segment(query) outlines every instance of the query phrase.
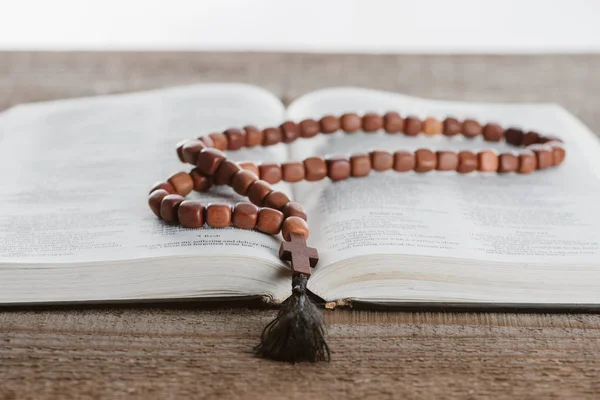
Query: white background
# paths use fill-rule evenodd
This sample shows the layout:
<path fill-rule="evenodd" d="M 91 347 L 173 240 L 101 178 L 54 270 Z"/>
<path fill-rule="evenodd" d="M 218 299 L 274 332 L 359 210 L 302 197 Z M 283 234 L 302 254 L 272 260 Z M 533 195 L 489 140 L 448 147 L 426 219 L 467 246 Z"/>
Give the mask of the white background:
<path fill-rule="evenodd" d="M 600 0 L 594 0 L 420 0 L 389 1 L 379 0 L 246 0 L 103 0 L 0 0 L 0 49 L 160 49 L 349 52 L 400 52 L 477 53 L 511 52 L 518 53 L 543 52 L 600 52 Z"/>

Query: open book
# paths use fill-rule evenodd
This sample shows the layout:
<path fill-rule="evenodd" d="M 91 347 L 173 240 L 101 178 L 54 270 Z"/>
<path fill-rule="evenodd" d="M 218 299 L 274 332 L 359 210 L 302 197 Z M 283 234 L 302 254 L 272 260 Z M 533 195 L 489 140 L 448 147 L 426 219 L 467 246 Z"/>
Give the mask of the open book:
<path fill-rule="evenodd" d="M 592 307 L 600 305 L 600 145 L 591 132 L 567 111 L 554 104 L 484 104 L 426 100 L 390 93 L 352 88 L 324 89 L 299 98 L 286 109 L 274 95 L 255 87 L 237 84 L 209 84 L 173 89 L 17 106 L 0 114 L 0 304 L 124 301 L 261 296 L 276 304 L 290 295 L 290 267 L 278 259 L 279 237 L 232 228 L 191 230 L 162 223 L 147 206 L 147 193 L 152 184 L 188 167 L 178 162 L 174 147 L 178 141 L 231 127 L 253 124 L 260 127 L 332 113 L 398 110 L 402 115 L 471 117 L 559 136 L 566 142 L 567 158 L 561 167 L 528 175 L 440 172 L 420 173 L 372 172 L 369 178 L 276 185 L 306 207 L 311 234 L 309 244 L 319 249 L 320 261 L 309 282 L 309 289 L 326 301 L 356 301 L 393 305 L 407 304 L 538 307 Z M 504 143 L 490 144 L 478 139 L 392 135 L 381 134 L 332 134 L 297 140 L 294 144 L 242 150 L 230 153 L 235 160 L 268 161 L 300 160 L 310 155 L 345 154 L 379 148 L 392 150 L 426 148 L 515 150 Z M 191 194 L 205 201 L 244 201 L 229 188 L 220 187 L 209 192 Z"/>

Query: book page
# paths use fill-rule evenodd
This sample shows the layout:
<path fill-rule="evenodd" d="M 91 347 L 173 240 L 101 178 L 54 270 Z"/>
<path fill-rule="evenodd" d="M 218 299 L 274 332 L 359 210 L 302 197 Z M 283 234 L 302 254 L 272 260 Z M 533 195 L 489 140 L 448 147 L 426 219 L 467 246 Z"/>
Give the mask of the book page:
<path fill-rule="evenodd" d="M 326 114 L 340 115 L 346 112 L 383 112 L 394 110 L 406 115 L 471 118 L 484 122 L 497 122 L 506 127 L 514 126 L 562 138 L 566 142 L 567 158 L 562 166 L 527 175 L 486 173 L 459 174 L 455 172 L 401 173 L 390 171 L 381 173 L 373 172 L 366 178 L 352 178 L 336 183 L 326 180 L 315 183 L 301 183 L 295 189 L 295 199 L 307 207 L 312 243 L 318 247 L 321 259 L 314 276 L 333 263 L 356 256 L 395 254 L 417 256 L 446 257 L 494 262 L 588 264 L 598 262 L 600 242 L 600 210 L 597 206 L 600 192 L 597 156 L 600 148 L 596 139 L 583 125 L 558 106 L 549 104 L 495 104 L 431 101 L 394 94 L 360 89 L 328 89 L 311 94 L 297 100 L 288 108 L 288 118 L 299 121 L 305 118 L 318 118 Z M 361 132 L 352 134 L 339 133 L 296 142 L 293 149 L 293 158 L 299 160 L 312 155 L 346 155 L 378 149 L 392 151 L 423 148 L 455 150 L 492 148 L 501 151 L 516 151 L 514 147 L 501 143 L 495 144 L 476 139 L 437 137 L 390 135 L 383 132 L 365 134 Z"/>
<path fill-rule="evenodd" d="M 0 264 L 29 263 L 71 263 L 176 256 L 214 256 L 225 255 L 263 258 L 278 264 L 278 239 L 257 232 L 234 229 L 205 229 L 193 230 L 166 224 L 154 216 L 147 204 L 148 191 L 156 181 L 165 181 L 174 172 L 191 170 L 192 166 L 181 164 L 175 154 L 175 144 L 183 139 L 194 138 L 234 126 L 279 124 L 284 114 L 284 107 L 275 96 L 259 88 L 237 84 L 208 84 L 132 94 L 70 100 L 19 106 L 0 114 L 0 169 L 3 183 L 0 188 Z M 285 160 L 287 152 L 283 145 L 266 148 L 255 148 L 230 153 L 235 160 Z M 194 193 L 190 196 L 209 202 L 245 200 L 228 188 L 220 187 L 203 194 Z M 290 192 L 289 187 L 280 184 L 279 189 Z"/>

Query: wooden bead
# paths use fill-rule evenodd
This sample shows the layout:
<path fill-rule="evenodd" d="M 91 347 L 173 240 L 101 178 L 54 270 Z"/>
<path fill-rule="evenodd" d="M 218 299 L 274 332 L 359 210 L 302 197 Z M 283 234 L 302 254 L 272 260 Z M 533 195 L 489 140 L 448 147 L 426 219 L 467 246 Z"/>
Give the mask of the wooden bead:
<path fill-rule="evenodd" d="M 289 197 L 284 193 L 280 191 L 274 190 L 267 195 L 263 202 L 263 206 L 273 208 L 279 210 L 283 208 L 286 204 L 290 202 Z"/>
<path fill-rule="evenodd" d="M 444 119 L 443 128 L 443 134 L 446 136 L 454 136 L 458 134 L 462 131 L 462 123 L 455 118 L 451 117 Z"/>
<path fill-rule="evenodd" d="M 499 125 L 495 123 L 487 123 L 483 128 L 483 135 L 485 140 L 491 142 L 499 142 L 503 138 L 504 134 L 504 129 Z"/>
<path fill-rule="evenodd" d="M 264 233 L 270 234 L 274 235 L 280 232 L 284 217 L 283 212 L 270 208 L 263 208 L 259 211 L 256 229 Z"/>
<path fill-rule="evenodd" d="M 340 118 L 341 129 L 347 133 L 352 133 L 360 130 L 362 126 L 362 120 L 360 116 L 355 113 L 345 113 Z"/>
<path fill-rule="evenodd" d="M 415 155 L 411 152 L 403 151 L 398 151 L 394 153 L 394 170 L 400 172 L 406 172 L 414 170 L 416 166 L 416 159 Z"/>
<path fill-rule="evenodd" d="M 506 142 L 514 146 L 520 146 L 522 145 L 523 135 L 523 131 L 519 129 L 515 128 L 510 128 L 505 131 L 505 138 Z"/>
<path fill-rule="evenodd" d="M 226 159 L 226 155 L 222 152 L 215 148 L 206 148 L 199 153 L 198 158 L 197 167 L 200 172 L 206 176 L 213 176 L 216 172 L 221 163 Z"/>
<path fill-rule="evenodd" d="M 536 170 L 537 166 L 537 161 L 535 153 L 529 150 L 524 150 L 519 155 L 519 168 L 518 172 L 522 174 L 527 174 L 531 173 Z"/>
<path fill-rule="evenodd" d="M 246 170 L 241 170 L 235 174 L 232 180 L 231 185 L 234 191 L 242 196 L 246 196 L 249 188 L 252 184 L 258 180 L 258 178 L 255 174 L 250 171 Z"/>
<path fill-rule="evenodd" d="M 374 151 L 370 152 L 370 157 L 372 169 L 376 171 L 386 171 L 392 169 L 394 165 L 394 156 L 390 152 L 379 150 Z"/>
<path fill-rule="evenodd" d="M 552 148 L 552 165 L 555 166 L 561 165 L 566 156 L 566 152 L 564 148 L 561 146 L 557 145 L 553 145 Z"/>
<path fill-rule="evenodd" d="M 266 197 L 272 192 L 272 186 L 267 182 L 262 180 L 258 180 L 251 184 L 247 191 L 247 195 L 250 201 L 254 204 L 258 206 L 262 206 Z"/>
<path fill-rule="evenodd" d="M 399 113 L 395 112 L 388 112 L 383 116 L 384 120 L 384 128 L 387 133 L 392 134 L 399 133 L 403 131 L 404 127 L 404 120 Z"/>
<path fill-rule="evenodd" d="M 354 154 L 350 157 L 351 171 L 351 175 L 354 177 L 363 177 L 367 175 L 371 172 L 371 162 L 369 154 L 359 153 L 361 154 Z"/>
<path fill-rule="evenodd" d="M 160 189 L 164 190 L 170 194 L 175 193 L 175 190 L 173 186 L 168 182 L 158 182 L 154 184 L 149 192 L 149 194 L 150 194 L 156 190 Z"/>
<path fill-rule="evenodd" d="M 227 129 L 224 133 L 227 139 L 228 143 L 228 150 L 237 150 L 241 148 L 245 145 L 246 140 L 245 136 L 245 132 L 239 129 L 231 128 L 232 129 Z"/>
<path fill-rule="evenodd" d="M 422 120 L 417 117 L 413 116 L 409 116 L 405 118 L 404 123 L 404 131 L 405 135 L 410 136 L 417 136 L 422 130 Z"/>
<path fill-rule="evenodd" d="M 244 126 L 245 136 L 245 147 L 253 147 L 257 146 L 262 145 L 263 141 L 263 132 L 254 126 Z"/>
<path fill-rule="evenodd" d="M 320 119 L 319 123 L 320 127 L 320 131 L 325 134 L 329 134 L 333 133 L 337 131 L 341 128 L 341 123 L 339 118 L 331 115 L 327 115 Z"/>
<path fill-rule="evenodd" d="M 429 150 L 425 149 L 420 149 L 415 152 L 416 164 L 415 171 L 419 173 L 424 173 L 436 169 L 437 165 L 437 157 L 435 153 Z"/>
<path fill-rule="evenodd" d="M 496 172 L 499 166 L 499 162 L 498 155 L 493 151 L 489 150 L 485 150 L 478 153 L 478 163 L 479 165 L 478 170 L 482 172 Z"/>
<path fill-rule="evenodd" d="M 306 138 L 314 137 L 316 135 L 320 132 L 320 126 L 319 122 L 318 122 L 313 119 L 306 119 L 302 121 L 301 121 L 299 125 L 300 129 L 300 133 L 301 137 Z"/>
<path fill-rule="evenodd" d="M 184 197 L 180 195 L 176 194 L 170 194 L 163 198 L 160 204 L 160 217 L 167 222 L 172 223 L 178 222 L 178 208 L 181 202 L 184 201 Z"/>
<path fill-rule="evenodd" d="M 182 226 L 194 229 L 202 227 L 204 224 L 204 205 L 200 201 L 192 200 L 185 200 L 181 202 L 178 208 L 178 219 Z"/>
<path fill-rule="evenodd" d="M 346 179 L 350 176 L 351 168 L 349 160 L 345 158 L 341 157 L 333 157 L 326 160 L 327 166 L 327 176 L 333 181 L 337 181 Z"/>
<path fill-rule="evenodd" d="M 296 202 L 290 202 L 284 206 L 281 211 L 282 211 L 286 219 L 287 218 L 294 216 L 298 217 L 306 221 L 307 219 L 307 215 L 303 207 L 303 206 Z"/>
<path fill-rule="evenodd" d="M 213 179 L 213 183 L 216 185 L 231 185 L 232 180 L 235 174 L 236 174 L 243 169 L 235 162 L 229 160 L 225 160 L 220 163 L 219 167 L 216 172 Z"/>
<path fill-rule="evenodd" d="M 162 216 L 160 214 L 161 203 L 164 198 L 168 195 L 170 194 L 170 193 L 163 189 L 157 189 L 150 194 L 148 198 L 148 203 L 151 209 L 156 216 L 158 217 Z"/>
<path fill-rule="evenodd" d="M 243 161 L 239 163 L 240 167 L 244 170 L 246 170 L 253 173 L 254 174 L 258 177 L 260 174 L 258 166 L 255 163 L 247 161 Z"/>
<path fill-rule="evenodd" d="M 283 180 L 286 182 L 299 182 L 305 178 L 305 168 L 303 162 L 286 162 L 281 164 L 281 168 Z"/>
<path fill-rule="evenodd" d="M 462 151 L 458 153 L 459 163 L 457 169 L 458 172 L 463 174 L 465 173 L 469 173 L 473 171 L 478 170 L 479 165 L 477 155 L 470 151 Z"/>
<path fill-rule="evenodd" d="M 456 171 L 458 167 L 459 163 L 459 158 L 457 153 L 450 151 L 437 151 L 437 170 L 442 171 Z"/>
<path fill-rule="evenodd" d="M 233 210 L 232 223 L 235 227 L 242 229 L 255 229 L 258 218 L 259 208 L 255 205 L 251 203 L 247 202 L 241 202 L 236 204 Z"/>
<path fill-rule="evenodd" d="M 303 219 L 299 217 L 292 216 L 285 219 L 282 226 L 282 235 L 285 241 L 291 241 L 291 233 L 295 233 L 304 235 L 307 240 L 309 235 L 309 230 L 307 222 Z"/>
<path fill-rule="evenodd" d="M 267 162 L 259 164 L 259 175 L 260 179 L 267 182 L 271 184 L 275 184 L 281 181 L 282 177 L 282 171 L 280 165 L 275 163 Z"/>
<path fill-rule="evenodd" d="M 530 145 L 538 143 L 540 136 L 537 132 L 529 131 L 523 135 L 521 145 L 525 147 L 529 146 Z"/>
<path fill-rule="evenodd" d="M 375 113 L 365 113 L 362 118 L 362 127 L 363 131 L 368 133 L 375 132 L 384 128 L 384 120 L 382 115 Z"/>
<path fill-rule="evenodd" d="M 514 172 L 518 171 L 519 167 L 519 159 L 516 155 L 509 153 L 502 153 L 499 157 L 499 162 L 498 173 L 505 173 Z"/>
<path fill-rule="evenodd" d="M 319 157 L 310 157 L 305 159 L 303 163 L 305 168 L 305 179 L 308 181 L 317 181 L 322 179 L 327 176 L 327 166 L 326 162 L 323 158 Z"/>
<path fill-rule="evenodd" d="M 220 203 L 216 204 L 212 203 L 207 205 L 206 210 L 206 222 L 210 227 L 217 228 L 223 228 L 231 226 L 232 222 L 232 207 L 230 204 Z"/>
<path fill-rule="evenodd" d="M 473 138 L 482 134 L 482 127 L 480 123 L 476 121 L 471 119 L 466 119 L 468 120 L 463 121 L 462 128 L 462 133 L 465 137 L 469 138 Z"/>
<path fill-rule="evenodd" d="M 212 185 L 212 178 L 208 177 L 204 175 L 195 167 L 190 173 L 190 177 L 192 178 L 193 184 L 193 188 L 195 191 L 202 192 L 207 191 Z"/>
<path fill-rule="evenodd" d="M 197 140 L 190 140 L 185 143 L 182 148 L 183 160 L 185 162 L 196 166 L 199 153 L 202 149 L 207 148 L 203 141 Z"/>
<path fill-rule="evenodd" d="M 206 146 L 208 148 L 215 148 L 213 140 L 207 135 L 208 136 L 203 136 L 198 138 L 198 140 L 202 141 Z"/>
<path fill-rule="evenodd" d="M 186 139 L 181 141 L 176 144 L 176 151 L 178 158 L 181 162 L 185 162 L 184 158 L 183 157 L 183 147 L 189 140 Z"/>
<path fill-rule="evenodd" d="M 552 148 L 544 144 L 538 144 L 536 145 L 532 145 L 528 146 L 528 149 L 533 151 L 536 155 L 537 167 L 538 170 L 542 170 L 548 168 L 552 166 L 553 157 L 552 152 Z"/>
<path fill-rule="evenodd" d="M 268 146 L 275 145 L 282 142 L 283 138 L 283 134 L 280 128 L 278 127 L 270 127 L 272 128 L 267 128 L 263 130 L 263 146 Z"/>
<path fill-rule="evenodd" d="M 300 135 L 300 130 L 299 126 L 295 123 L 291 121 L 287 121 L 280 125 L 281 132 L 283 137 L 282 141 L 285 143 L 291 143 L 295 141 Z"/>
<path fill-rule="evenodd" d="M 423 131 L 425 135 L 433 136 L 434 135 L 441 134 L 443 130 L 443 123 L 439 120 L 433 117 L 427 117 L 423 122 Z"/>
<path fill-rule="evenodd" d="M 224 133 L 212 133 L 208 135 L 209 137 L 213 142 L 213 147 L 218 150 L 222 151 L 227 149 L 228 147 L 228 140 Z"/>
<path fill-rule="evenodd" d="M 171 176 L 168 181 L 173 187 L 176 193 L 182 196 L 187 196 L 193 189 L 193 181 L 189 174 L 184 172 L 180 172 Z"/>

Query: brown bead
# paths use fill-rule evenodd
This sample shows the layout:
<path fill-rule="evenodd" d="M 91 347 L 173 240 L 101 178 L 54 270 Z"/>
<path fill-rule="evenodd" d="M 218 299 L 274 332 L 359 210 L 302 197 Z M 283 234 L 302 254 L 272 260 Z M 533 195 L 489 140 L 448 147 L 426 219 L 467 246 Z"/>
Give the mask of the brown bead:
<path fill-rule="evenodd" d="M 351 171 L 351 175 L 354 177 L 363 177 L 367 175 L 371 172 L 371 164 L 370 155 L 362 153 L 360 154 L 354 154 L 350 157 Z"/>
<path fill-rule="evenodd" d="M 436 169 L 437 165 L 437 157 L 435 153 L 427 149 L 420 149 L 415 152 L 416 164 L 415 171 L 421 173 L 427 172 Z"/>
<path fill-rule="evenodd" d="M 519 129 L 515 128 L 510 128 L 505 131 L 505 138 L 506 142 L 514 146 L 520 146 L 522 145 L 523 135 L 523 131 Z"/>
<path fill-rule="evenodd" d="M 422 120 L 417 117 L 413 116 L 409 116 L 405 118 L 404 123 L 404 133 L 408 136 L 416 136 L 421 133 L 422 129 Z"/>
<path fill-rule="evenodd" d="M 537 165 L 537 161 L 535 153 L 529 150 L 524 150 L 519 155 L 519 168 L 518 172 L 522 174 L 527 174 L 531 173 L 536 170 Z"/>
<path fill-rule="evenodd" d="M 199 153 L 203 149 L 208 147 L 202 141 L 198 140 L 189 140 L 182 146 L 183 161 L 192 165 L 196 165 Z"/>
<path fill-rule="evenodd" d="M 439 120 L 430 116 L 423 121 L 423 130 L 424 134 L 431 136 L 436 135 L 442 133 L 443 129 L 443 123 Z"/>
<path fill-rule="evenodd" d="M 503 173 L 516 172 L 519 168 L 519 158 L 513 154 L 509 153 L 502 153 L 499 157 L 499 163 L 498 172 Z"/>
<path fill-rule="evenodd" d="M 287 121 L 280 125 L 281 132 L 283 137 L 282 141 L 285 143 L 291 143 L 295 141 L 300 135 L 300 130 L 299 126 L 295 123 L 291 121 Z"/>
<path fill-rule="evenodd" d="M 246 141 L 245 132 L 239 129 L 233 128 L 225 130 L 224 134 L 227 138 L 228 142 L 228 150 L 237 150 L 243 147 Z"/>
<path fill-rule="evenodd" d="M 259 179 L 255 174 L 250 171 L 246 170 L 241 170 L 235 174 L 232 180 L 231 186 L 235 192 L 243 196 L 247 195 L 249 187 Z"/>
<path fill-rule="evenodd" d="M 457 169 L 458 173 L 469 173 L 473 171 L 478 170 L 479 165 L 477 155 L 470 151 L 462 151 L 458 153 L 459 163 Z"/>
<path fill-rule="evenodd" d="M 254 204 L 258 206 L 263 206 L 264 200 L 273 190 L 271 186 L 268 182 L 262 180 L 258 180 L 251 184 L 247 191 L 247 195 L 250 201 Z"/>
<path fill-rule="evenodd" d="M 327 115 L 320 119 L 319 123 L 321 132 L 325 134 L 329 134 L 333 133 L 337 131 L 341 128 L 341 123 L 339 118 L 331 115 Z"/>
<path fill-rule="evenodd" d="M 292 216 L 296 216 L 301 218 L 306 221 L 307 219 L 307 215 L 303 207 L 299 203 L 295 202 L 290 202 L 284 206 L 281 211 L 282 211 L 286 219 Z"/>
<path fill-rule="evenodd" d="M 462 128 L 462 133 L 465 137 L 470 138 L 472 138 L 481 135 L 482 131 L 482 127 L 480 123 L 476 121 L 471 119 L 468 119 L 463 121 Z"/>
<path fill-rule="evenodd" d="M 328 177 L 333 181 L 337 181 L 346 179 L 350 176 L 351 168 L 349 160 L 345 158 L 341 157 L 333 157 L 326 160 L 328 173 Z"/>
<path fill-rule="evenodd" d="M 154 214 L 158 217 L 160 217 L 160 211 L 161 203 L 164 198 L 165 197 L 170 194 L 170 193 L 163 189 L 157 189 L 150 194 L 148 198 L 148 203 L 150 207 Z"/>
<path fill-rule="evenodd" d="M 271 208 L 264 208 L 260 209 L 256 226 L 256 229 L 262 232 L 273 235 L 279 233 L 284 219 L 284 216 L 282 212 Z"/>
<path fill-rule="evenodd" d="M 291 241 L 291 234 L 293 233 L 302 234 L 307 240 L 309 235 L 309 230 L 307 222 L 301 218 L 292 216 L 285 219 L 282 226 L 282 235 L 285 241 Z"/>
<path fill-rule="evenodd" d="M 187 196 L 193 189 L 193 181 L 189 174 L 185 172 L 180 172 L 171 176 L 168 181 L 174 188 L 176 193 L 182 196 Z"/>
<path fill-rule="evenodd" d="M 244 126 L 245 136 L 245 147 L 252 147 L 262 145 L 263 141 L 263 132 L 254 126 Z"/>
<path fill-rule="evenodd" d="M 267 162 L 269 163 L 261 163 L 259 166 L 259 175 L 260 179 L 265 181 L 271 184 L 275 184 L 281 181 L 282 177 L 282 172 L 281 168 L 279 164 L 273 163 Z"/>
<path fill-rule="evenodd" d="M 446 136 L 454 136 L 462 132 L 462 123 L 455 118 L 451 117 L 444 119 L 443 128 L 443 134 Z"/>
<path fill-rule="evenodd" d="M 243 169 L 235 162 L 228 160 L 224 160 L 220 165 L 215 174 L 213 180 L 214 185 L 230 185 L 235 174 L 236 174 Z"/>
<path fill-rule="evenodd" d="M 352 133 L 360 130 L 362 126 L 362 118 L 355 113 L 347 113 L 340 116 L 341 129 L 348 133 Z"/>
<path fill-rule="evenodd" d="M 284 193 L 280 191 L 274 190 L 268 194 L 264 200 L 263 205 L 267 207 L 273 208 L 279 210 L 283 208 L 286 204 L 290 202 L 289 197 Z"/>
<path fill-rule="evenodd" d="M 561 165 L 566 156 L 566 152 L 564 148 L 562 146 L 556 145 L 552 145 L 552 165 L 555 166 Z"/>
<path fill-rule="evenodd" d="M 412 171 L 416 166 L 416 159 L 415 155 L 411 152 L 403 151 L 398 151 L 394 153 L 394 170 L 401 172 L 405 172 Z"/>
<path fill-rule="evenodd" d="M 156 190 L 162 189 L 171 194 L 175 193 L 175 190 L 173 186 L 168 182 L 158 182 L 154 184 L 149 192 L 149 194 L 150 194 Z"/>
<path fill-rule="evenodd" d="M 190 173 L 190 177 L 192 178 L 193 184 L 193 188 L 195 191 L 202 192 L 207 191 L 212 185 L 212 178 L 208 177 L 204 175 L 195 167 Z"/>
<path fill-rule="evenodd" d="M 207 205 L 206 210 L 206 222 L 210 227 L 217 228 L 223 228 L 231 226 L 232 222 L 232 205 L 223 203 L 216 204 L 212 203 Z"/>
<path fill-rule="evenodd" d="M 323 179 L 327 174 L 327 166 L 326 162 L 323 158 L 319 157 L 310 157 L 305 159 L 303 163 L 305 168 L 305 179 L 308 181 L 317 181 Z"/>
<path fill-rule="evenodd" d="M 281 168 L 283 180 L 286 182 L 297 182 L 303 180 L 305 177 L 305 168 L 303 162 L 285 162 L 287 163 L 282 163 Z"/>
<path fill-rule="evenodd" d="M 253 173 L 258 177 L 260 174 L 258 166 L 255 163 L 247 161 L 243 161 L 239 163 L 239 164 L 242 169 L 245 170 L 249 171 Z"/>
<path fill-rule="evenodd" d="M 486 150 L 478 153 L 478 160 L 479 166 L 478 170 L 482 172 L 497 172 L 499 165 L 498 155 L 494 152 L 490 150 Z"/>
<path fill-rule="evenodd" d="M 493 142 L 499 142 L 503 138 L 504 134 L 504 130 L 499 124 L 493 123 L 487 123 L 483 128 L 483 136 L 486 141 Z"/>
<path fill-rule="evenodd" d="M 202 141 L 208 148 L 214 148 L 215 146 L 213 140 L 207 135 L 208 136 L 203 136 L 198 138 L 198 140 Z"/>
<path fill-rule="evenodd" d="M 437 151 L 437 170 L 444 171 L 453 171 L 457 170 L 459 162 L 459 158 L 457 153 L 450 151 Z"/>
<path fill-rule="evenodd" d="M 375 132 L 383 128 L 384 124 L 384 120 L 382 115 L 375 113 L 365 113 L 362 118 L 362 127 L 363 131 L 368 133 Z"/>
<path fill-rule="evenodd" d="M 160 207 L 160 214 L 161 218 L 167 222 L 172 223 L 178 222 L 178 208 L 181 202 L 184 201 L 184 197 L 180 195 L 176 194 L 171 194 L 164 197 L 161 202 Z"/>
<path fill-rule="evenodd" d="M 283 134 L 280 128 L 278 127 L 270 127 L 272 128 L 267 128 L 263 130 L 263 146 L 269 146 L 277 144 L 282 142 L 283 138 Z"/>
<path fill-rule="evenodd" d="M 216 172 L 221 163 L 226 159 L 226 155 L 222 152 L 215 148 L 206 148 L 201 151 L 198 157 L 197 167 L 200 172 L 206 176 L 213 176 Z"/>
<path fill-rule="evenodd" d="M 183 147 L 189 140 L 186 139 L 181 141 L 176 144 L 176 152 L 178 157 L 181 162 L 185 162 L 183 155 Z"/>
<path fill-rule="evenodd" d="M 388 112 L 383 116 L 384 120 L 384 128 L 387 133 L 393 134 L 402 132 L 404 127 L 404 120 L 399 113 L 395 112 Z"/>
<path fill-rule="evenodd" d="M 371 165 L 374 171 L 386 171 L 392 169 L 394 165 L 394 156 L 389 152 L 380 150 L 376 150 L 370 152 Z"/>
<path fill-rule="evenodd" d="M 300 133 L 301 137 L 306 138 L 314 137 L 316 135 L 320 132 L 320 123 L 312 119 L 306 119 L 302 121 L 301 121 L 299 125 L 300 129 Z"/>
<path fill-rule="evenodd" d="M 185 200 L 181 202 L 178 208 L 178 220 L 184 227 L 189 228 L 201 228 L 204 224 L 204 208 L 203 204 L 199 201 L 193 200 Z"/>
<path fill-rule="evenodd" d="M 235 227 L 242 229 L 254 229 L 256 225 L 258 217 L 259 209 L 256 205 L 248 202 L 241 202 L 236 204 L 233 210 L 232 222 Z"/>
<path fill-rule="evenodd" d="M 540 136 L 537 132 L 529 131 L 523 135 L 521 145 L 525 147 L 529 146 L 530 145 L 538 143 Z"/>
<path fill-rule="evenodd" d="M 224 133 L 213 133 L 209 135 L 208 135 L 213 142 L 213 147 L 218 150 L 222 151 L 227 149 L 228 147 L 228 140 Z"/>
<path fill-rule="evenodd" d="M 537 169 L 540 170 L 548 168 L 552 166 L 553 159 L 552 150 L 550 146 L 543 144 L 537 145 L 532 145 L 527 148 L 533 151 L 536 156 L 537 165 Z"/>

